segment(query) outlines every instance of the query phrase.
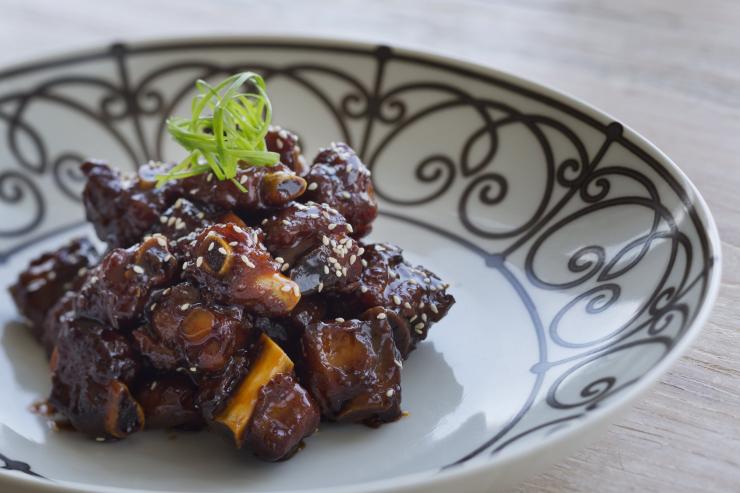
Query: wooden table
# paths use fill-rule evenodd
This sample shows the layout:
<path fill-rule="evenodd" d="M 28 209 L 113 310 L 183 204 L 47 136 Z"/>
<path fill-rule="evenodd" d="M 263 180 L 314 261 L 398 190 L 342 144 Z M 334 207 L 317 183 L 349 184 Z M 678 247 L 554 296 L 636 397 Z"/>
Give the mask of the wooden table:
<path fill-rule="evenodd" d="M 723 241 L 724 267 L 722 288 L 716 309 L 695 346 L 630 413 L 595 444 L 523 484 L 522 491 L 740 491 L 740 219 L 740 98 L 740 2 L 729 0 L 627 0 L 615 1 L 539 0 L 459 2 L 445 1 L 355 1 L 309 2 L 230 0 L 163 0 L 136 0 L 119 3 L 76 0 L 4 0 L 0 12 L 0 65 L 58 50 L 141 37 L 222 34 L 288 33 L 339 36 L 423 48 L 488 64 L 553 86 L 584 99 L 638 130 L 673 158 L 704 194 L 717 220 Z"/>

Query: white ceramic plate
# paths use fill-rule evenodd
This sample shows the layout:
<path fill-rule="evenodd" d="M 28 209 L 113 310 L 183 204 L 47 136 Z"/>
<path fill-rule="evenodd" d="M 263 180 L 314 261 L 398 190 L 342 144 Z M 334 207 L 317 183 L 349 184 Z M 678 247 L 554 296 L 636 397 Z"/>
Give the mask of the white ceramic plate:
<path fill-rule="evenodd" d="M 31 258 L 74 235 L 89 234 L 78 197 L 82 184 L 75 165 L 86 156 L 101 157 L 129 170 L 150 158 L 174 159 L 179 155 L 162 130 L 165 115 L 184 112 L 193 80 L 254 68 L 266 75 L 278 122 L 299 132 L 310 157 L 317 147 L 341 139 L 356 147 L 372 170 L 383 213 L 371 238 L 402 244 L 411 259 L 423 263 L 450 282 L 458 303 L 409 360 L 403 371 L 403 406 L 411 415 L 376 431 L 360 426 L 324 426 L 298 455 L 286 463 L 266 464 L 236 451 L 208 433 L 144 432 L 118 443 L 97 443 L 72 432 L 52 432 L 27 407 L 48 392 L 48 377 L 43 352 L 25 332 L 5 291 L 0 294 L 0 387 L 3 393 L 0 408 L 0 490 L 33 491 L 240 491 L 411 492 L 484 491 L 514 483 L 584 442 L 661 374 L 684 351 L 708 316 L 719 285 L 719 239 L 707 206 L 681 171 L 651 144 L 610 117 L 557 92 L 487 68 L 410 51 L 345 42 L 296 39 L 250 38 L 162 42 L 115 46 L 6 69 L 0 73 L 0 277 L 8 285 Z"/>

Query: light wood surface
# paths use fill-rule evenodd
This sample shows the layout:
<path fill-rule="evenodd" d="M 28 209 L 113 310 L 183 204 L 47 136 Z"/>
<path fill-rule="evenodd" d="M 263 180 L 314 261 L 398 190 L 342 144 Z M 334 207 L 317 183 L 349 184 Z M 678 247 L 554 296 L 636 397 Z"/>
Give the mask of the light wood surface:
<path fill-rule="evenodd" d="M 0 65 L 74 47 L 142 37 L 223 34 L 288 33 L 339 36 L 423 48 L 484 63 L 560 88 L 605 110 L 651 139 L 678 163 L 704 194 L 717 220 L 723 242 L 724 264 L 723 283 L 716 309 L 695 346 L 630 413 L 596 443 L 523 484 L 521 491 L 671 491 L 740 491 L 740 198 L 740 28 L 740 2 L 730 0 L 510 1 L 353 1 L 311 2 L 227 0 L 141 0 L 114 2 L 70 0 L 1 0 L 0 5 Z"/>

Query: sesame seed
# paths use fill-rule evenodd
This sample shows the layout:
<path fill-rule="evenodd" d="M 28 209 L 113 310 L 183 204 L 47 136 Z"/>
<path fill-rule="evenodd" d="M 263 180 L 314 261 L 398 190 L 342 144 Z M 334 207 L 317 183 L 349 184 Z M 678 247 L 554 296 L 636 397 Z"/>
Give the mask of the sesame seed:
<path fill-rule="evenodd" d="M 237 241 L 236 241 L 229 242 L 229 245 L 232 246 L 237 246 L 238 244 L 238 242 Z"/>
<path fill-rule="evenodd" d="M 344 191 L 340 193 L 340 196 L 345 199 L 350 199 L 351 197 L 350 193 L 346 191 Z"/>
<path fill-rule="evenodd" d="M 293 294 L 297 297 L 299 297 L 301 293 L 299 288 L 298 285 L 294 285 L 293 288 Z"/>
<path fill-rule="evenodd" d="M 157 243 L 162 247 L 167 247 L 167 243 L 165 239 L 162 237 L 157 237 Z"/>
<path fill-rule="evenodd" d="M 89 270 L 85 267 L 81 267 L 78 271 L 78 276 L 84 276 L 88 271 Z"/>
<path fill-rule="evenodd" d="M 401 300 L 399 296 L 394 294 L 392 297 L 393 300 L 396 305 L 400 305 L 401 304 Z"/>
<path fill-rule="evenodd" d="M 383 312 L 379 313 L 378 314 L 376 317 L 377 319 L 382 320 L 386 319 L 387 317 L 387 315 Z"/>
<path fill-rule="evenodd" d="M 203 262 L 203 257 L 201 256 L 199 256 L 196 261 L 196 267 L 201 267 L 201 266 Z"/>
<path fill-rule="evenodd" d="M 408 302 L 404 302 L 403 306 L 407 309 L 411 310 L 412 309 L 412 305 Z"/>
<path fill-rule="evenodd" d="M 420 301 L 418 305 L 419 309 L 424 309 L 425 307 L 425 303 L 422 301 Z"/>
<path fill-rule="evenodd" d="M 171 289 L 171 288 L 167 287 L 169 288 L 167 288 L 161 293 L 164 295 L 166 295 L 170 293 Z"/>
<path fill-rule="evenodd" d="M 195 188 L 189 191 L 191 192 L 188 192 L 192 195 L 196 195 L 198 193 L 199 189 L 200 188 Z"/>
<path fill-rule="evenodd" d="M 419 331 L 420 330 L 424 328 L 425 324 L 423 322 L 419 322 L 414 326 L 415 330 Z"/>
<path fill-rule="evenodd" d="M 399 360 L 394 359 L 394 363 L 400 368 L 403 368 L 403 363 Z"/>
<path fill-rule="evenodd" d="M 364 254 L 365 253 L 365 249 L 361 247 L 358 251 L 358 255 L 360 255 L 360 256 Z"/>
<path fill-rule="evenodd" d="M 382 245 L 378 244 L 376 244 L 375 247 L 376 251 L 381 251 L 379 252 L 385 251 L 385 249 Z"/>
<path fill-rule="evenodd" d="M 334 321 L 339 322 L 345 322 L 345 319 L 341 317 L 338 317 L 334 319 L 336 320 Z"/>
<path fill-rule="evenodd" d="M 197 372 L 197 368 L 193 366 L 194 367 L 190 367 L 189 370 L 192 372 Z"/>
<path fill-rule="evenodd" d="M 265 225 L 268 221 L 268 220 L 269 219 L 265 218 L 261 221 L 261 225 Z"/>
<path fill-rule="evenodd" d="M 288 285 L 290 284 L 285 284 L 281 289 L 282 292 L 286 292 L 286 293 L 292 290 L 292 286 Z"/>
<path fill-rule="evenodd" d="M 240 257 L 244 264 L 251 268 L 255 268 L 255 264 L 250 261 L 246 255 L 241 255 L 241 257 Z"/>
<path fill-rule="evenodd" d="M 225 248 L 221 247 L 219 247 L 218 252 L 222 254 L 223 255 L 227 255 L 227 252 Z"/>
<path fill-rule="evenodd" d="M 177 218 L 176 218 L 172 216 L 168 219 L 167 224 L 167 226 L 172 226 L 175 222 Z"/>
<path fill-rule="evenodd" d="M 363 267 L 367 267 L 368 265 L 366 260 L 365 259 L 361 259 L 361 263 Z"/>
<path fill-rule="evenodd" d="M 290 221 L 286 219 L 282 219 L 284 220 L 281 220 L 281 223 L 286 226 L 289 226 L 290 225 Z"/>
<path fill-rule="evenodd" d="M 212 251 L 214 247 L 215 243 L 210 243 L 208 249 L 208 251 Z"/>
<path fill-rule="evenodd" d="M 52 271 L 47 274 L 47 278 L 50 280 L 54 280 L 56 277 L 56 273 Z"/>
<path fill-rule="evenodd" d="M 337 224 L 335 223 L 331 223 L 328 225 L 328 229 L 331 230 L 335 229 L 337 226 Z"/>
<path fill-rule="evenodd" d="M 366 293 L 368 291 L 368 287 L 363 285 L 360 289 L 362 293 Z"/>
<path fill-rule="evenodd" d="M 275 144 L 278 150 L 282 150 L 283 146 L 283 144 L 282 140 L 278 139 L 276 139 Z"/>
<path fill-rule="evenodd" d="M 413 322 L 412 323 L 419 317 L 417 315 L 413 315 L 409 320 L 409 322 Z"/>
<path fill-rule="evenodd" d="M 356 255 L 351 255 L 349 261 L 351 266 L 352 265 L 355 263 L 356 259 Z"/>
<path fill-rule="evenodd" d="M 329 267 L 325 265 L 324 268 L 324 272 L 327 276 L 328 275 L 330 271 L 329 272 Z"/>
<path fill-rule="evenodd" d="M 322 239 L 322 241 L 323 245 L 328 246 L 330 244 L 330 240 L 327 236 L 323 236 Z"/>
<path fill-rule="evenodd" d="M 275 257 L 275 261 L 281 264 L 285 262 L 285 261 L 282 257 L 278 256 L 279 257 Z"/>
<path fill-rule="evenodd" d="M 321 216 L 318 215 L 320 214 L 313 213 L 309 214 L 309 217 L 313 219 L 317 219 Z"/>
<path fill-rule="evenodd" d="M 246 174 L 240 177 L 239 182 L 242 184 L 246 183 L 246 182 L 248 178 Z"/>
<path fill-rule="evenodd" d="M 180 306 L 180 310 L 182 311 L 186 311 L 190 306 L 190 304 L 189 303 L 185 303 Z"/>
<path fill-rule="evenodd" d="M 318 184 L 315 182 L 313 182 L 308 185 L 307 189 L 311 191 L 315 190 L 318 188 Z"/>
<path fill-rule="evenodd" d="M 105 440 L 105 438 L 103 437 L 97 437 L 94 439 L 98 442 L 104 442 Z"/>
<path fill-rule="evenodd" d="M 281 272 L 286 272 L 289 268 L 290 267 L 289 263 L 285 262 L 287 263 L 282 264 L 281 268 Z"/>
<path fill-rule="evenodd" d="M 159 220 L 161 221 L 159 222 L 163 224 L 167 222 L 167 217 L 165 216 L 160 216 Z"/>
<path fill-rule="evenodd" d="M 337 269 L 335 273 L 336 277 L 341 278 L 342 276 L 342 271 L 339 269 Z"/>
<path fill-rule="evenodd" d="M 422 320 L 426 323 L 428 318 L 426 313 L 422 313 L 421 316 Z"/>
<path fill-rule="evenodd" d="M 174 206 L 176 208 L 177 208 L 181 207 L 182 203 L 182 199 L 180 198 L 178 198 L 175 203 Z"/>
<path fill-rule="evenodd" d="M 142 274 L 145 272 L 143 268 L 142 267 L 138 265 L 134 265 L 132 268 L 134 272 L 138 274 Z"/>
<path fill-rule="evenodd" d="M 186 226 L 186 225 L 182 220 L 178 219 L 176 224 L 175 227 L 176 230 L 180 230 L 185 228 Z"/>
<path fill-rule="evenodd" d="M 332 258 L 331 256 L 326 259 L 331 263 L 337 263 L 337 259 L 333 257 Z"/>
<path fill-rule="evenodd" d="M 154 390 L 157 386 L 158 381 L 154 381 L 150 386 L 150 390 Z"/>
<path fill-rule="evenodd" d="M 213 178 L 213 174 L 212 173 L 208 173 L 206 180 L 207 182 L 211 182 Z"/>
<path fill-rule="evenodd" d="M 439 311 L 436 305 L 431 303 L 430 304 L 430 309 L 433 313 L 438 314 L 439 312 Z"/>
<path fill-rule="evenodd" d="M 324 287 L 323 282 L 319 282 L 317 290 L 320 294 L 322 292 L 323 288 Z"/>
<path fill-rule="evenodd" d="M 182 264 L 182 269 L 184 270 L 188 268 L 189 263 L 190 262 L 186 261 Z"/>
<path fill-rule="evenodd" d="M 155 302 L 156 303 L 152 303 L 150 307 L 150 310 L 153 311 L 156 309 L 157 303 Z"/>
<path fill-rule="evenodd" d="M 237 232 L 240 233 L 244 233 L 244 230 L 240 227 L 236 225 L 232 228 Z"/>
<path fill-rule="evenodd" d="M 346 226 L 346 228 L 349 233 L 353 233 L 354 231 L 352 225 L 348 223 Z"/>
<path fill-rule="evenodd" d="M 393 396 L 395 392 L 394 389 L 390 389 L 386 392 L 386 396 L 389 397 L 389 398 Z"/>
<path fill-rule="evenodd" d="M 166 262 L 168 262 L 173 258 L 171 254 L 168 253 L 164 258 L 163 260 Z"/>

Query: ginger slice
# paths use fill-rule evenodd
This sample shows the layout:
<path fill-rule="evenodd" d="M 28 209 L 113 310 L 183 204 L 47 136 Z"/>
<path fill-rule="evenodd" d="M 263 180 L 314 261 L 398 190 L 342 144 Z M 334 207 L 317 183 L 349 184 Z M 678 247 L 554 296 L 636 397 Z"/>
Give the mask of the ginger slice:
<path fill-rule="evenodd" d="M 259 396 L 259 390 L 278 374 L 293 372 L 294 364 L 281 348 L 266 335 L 262 334 L 260 338 L 261 345 L 259 353 L 253 362 L 246 377 L 242 381 L 234 394 L 229 400 L 225 409 L 217 415 L 215 421 L 225 426 L 231 433 L 238 448 L 243 445 L 247 429 Z"/>

